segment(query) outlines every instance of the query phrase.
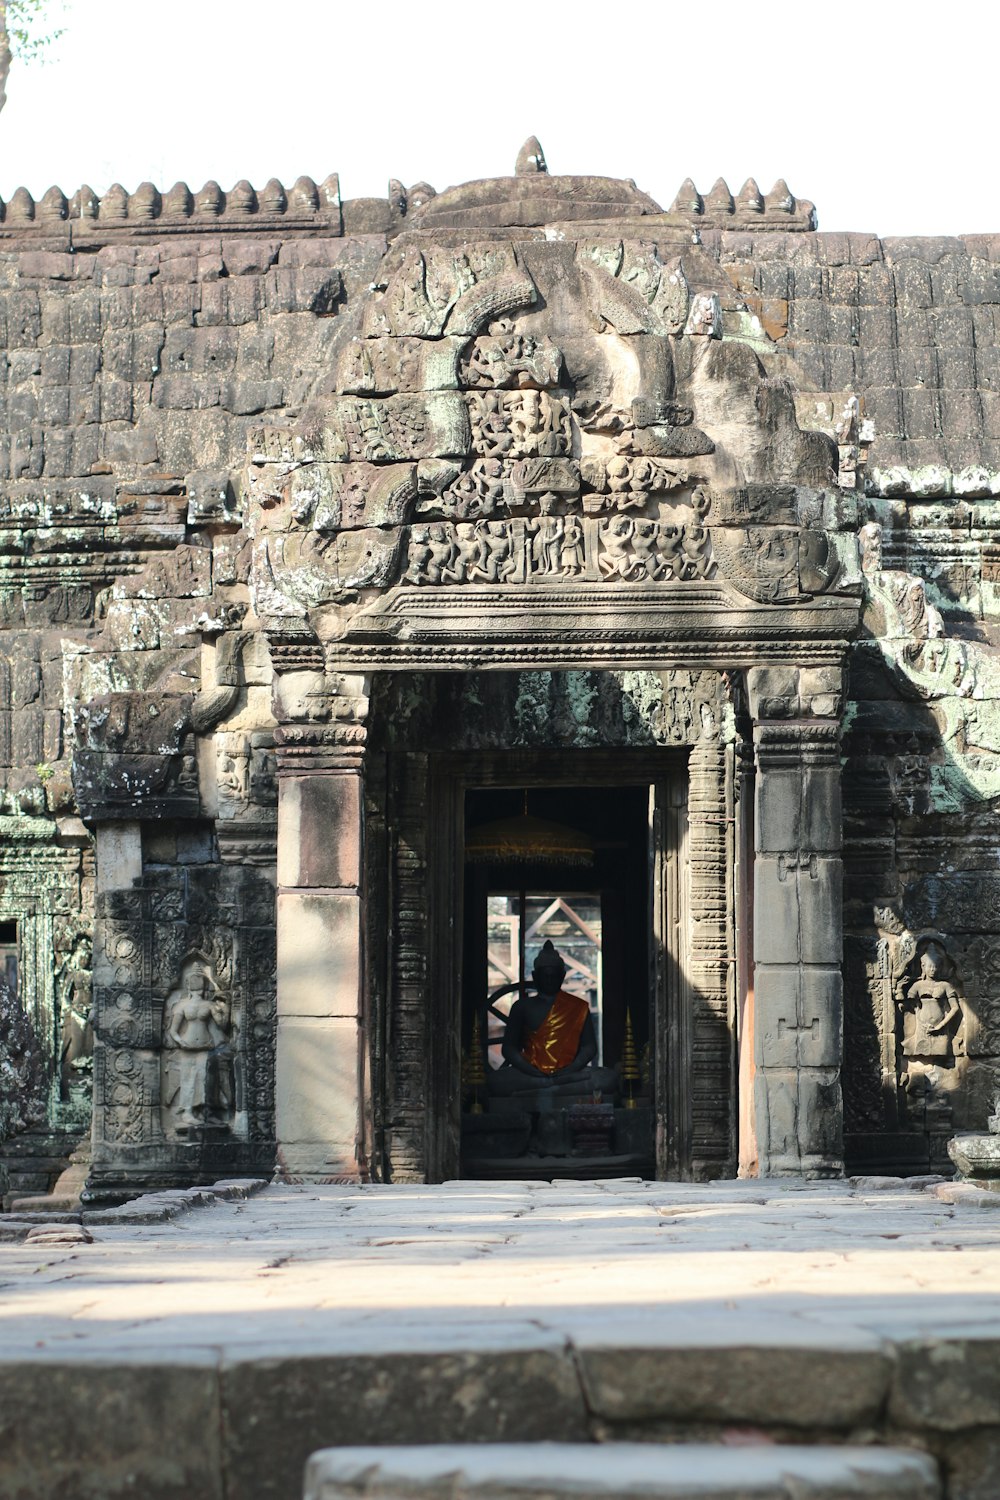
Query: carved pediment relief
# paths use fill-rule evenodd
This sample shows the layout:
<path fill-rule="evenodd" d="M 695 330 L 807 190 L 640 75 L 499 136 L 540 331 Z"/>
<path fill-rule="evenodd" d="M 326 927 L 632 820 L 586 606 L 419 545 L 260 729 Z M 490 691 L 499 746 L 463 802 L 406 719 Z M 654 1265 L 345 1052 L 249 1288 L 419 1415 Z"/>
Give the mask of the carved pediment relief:
<path fill-rule="evenodd" d="M 310 409 L 295 430 L 252 432 L 248 489 L 254 544 L 253 589 L 259 615 L 287 619 L 337 604 L 339 633 L 361 630 L 366 616 L 406 615 L 406 599 L 464 591 L 466 616 L 480 592 L 487 611 L 499 590 L 527 601 L 552 591 L 569 590 L 580 608 L 607 611 L 607 598 L 659 591 L 664 607 L 711 582 L 716 611 L 740 596 L 760 604 L 785 605 L 833 590 L 842 576 L 840 530 L 845 513 L 834 486 L 832 447 L 821 434 L 799 431 L 790 394 L 765 376 L 753 351 L 719 344 L 717 321 L 696 306 L 713 298 L 692 292 L 681 257 L 662 259 L 655 244 L 611 239 L 589 243 L 491 241 L 451 248 L 404 236 L 393 245 L 337 364 L 337 391 Z"/>

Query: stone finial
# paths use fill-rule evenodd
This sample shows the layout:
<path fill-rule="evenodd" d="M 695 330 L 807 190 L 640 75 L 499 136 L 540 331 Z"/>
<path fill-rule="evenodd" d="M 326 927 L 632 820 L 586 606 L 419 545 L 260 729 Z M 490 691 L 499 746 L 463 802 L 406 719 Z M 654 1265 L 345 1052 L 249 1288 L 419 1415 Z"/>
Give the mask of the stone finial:
<path fill-rule="evenodd" d="M 515 176 L 524 176 L 548 172 L 545 156 L 537 137 L 531 136 L 523 144 L 517 156 L 515 167 Z"/>
<path fill-rule="evenodd" d="M 318 190 L 319 200 L 321 205 L 331 209 L 337 209 L 340 204 L 340 186 L 338 173 L 330 173 L 320 185 Z"/>
<path fill-rule="evenodd" d="M 138 221 L 151 221 L 159 216 L 162 204 L 159 192 L 153 183 L 145 180 L 129 198 L 128 211 L 129 217 Z"/>
<path fill-rule="evenodd" d="M 209 180 L 195 196 L 195 213 L 216 216 L 222 213 L 225 207 L 225 200 L 219 184 L 213 180 Z"/>
<path fill-rule="evenodd" d="M 97 196 L 89 185 L 83 184 L 74 195 L 71 201 L 71 215 L 80 219 L 97 220 L 99 209 Z"/>
<path fill-rule="evenodd" d="M 408 207 L 411 213 L 417 210 L 436 196 L 436 190 L 428 183 L 421 181 L 409 187 L 407 191 Z"/>
<path fill-rule="evenodd" d="M 38 205 L 38 219 L 53 221 L 65 220 L 68 214 L 68 206 L 66 198 L 58 186 L 52 186 L 44 194 Z"/>
<path fill-rule="evenodd" d="M 193 200 L 191 192 L 187 184 L 182 181 L 177 181 L 164 197 L 162 207 L 163 217 L 173 219 L 181 219 L 189 217 L 193 210 Z"/>
<path fill-rule="evenodd" d="M 106 222 L 116 222 L 123 221 L 127 218 L 128 210 L 128 196 L 123 186 L 115 182 L 100 199 L 100 218 Z"/>
<path fill-rule="evenodd" d="M 784 179 L 779 179 L 765 198 L 766 208 L 772 212 L 792 213 L 795 206 L 795 198 L 791 193 Z"/>
<path fill-rule="evenodd" d="M 261 190 L 258 195 L 258 200 L 261 211 L 268 213 L 284 213 L 287 206 L 287 198 L 282 184 L 275 178 L 271 178 Z"/>
<path fill-rule="evenodd" d="M 19 187 L 13 195 L 8 205 L 7 220 L 31 222 L 35 217 L 35 203 L 30 193 L 23 187 Z"/>
<path fill-rule="evenodd" d="M 734 210 L 732 194 L 725 180 L 719 177 L 710 192 L 705 199 L 705 209 L 707 213 L 731 214 Z"/>
<path fill-rule="evenodd" d="M 239 215 L 253 214 L 257 208 L 257 197 L 249 181 L 241 178 L 226 195 L 226 203 L 227 211 Z"/>
<path fill-rule="evenodd" d="M 307 176 L 299 176 L 288 195 L 289 209 L 294 214 L 312 214 L 319 208 L 319 201 L 317 189 L 314 180 Z"/>
<path fill-rule="evenodd" d="M 704 206 L 702 198 L 691 178 L 689 177 L 684 180 L 671 206 L 671 212 L 698 214 L 703 212 Z"/>
<path fill-rule="evenodd" d="M 148 223 L 163 218 L 166 227 L 188 220 L 192 215 L 237 221 L 253 214 L 282 215 L 288 212 L 305 218 L 318 214 L 337 219 L 341 206 L 339 175 L 332 172 L 319 187 L 308 175 L 299 178 L 289 192 L 273 177 L 259 193 L 243 178 L 226 194 L 215 180 L 208 181 L 194 196 L 186 183 L 178 181 L 165 195 L 150 181 L 145 181 L 130 195 L 120 183 L 115 183 L 99 198 L 86 183 L 68 199 L 57 185 L 50 187 L 38 203 L 26 188 L 20 186 L 5 206 L 0 199 L 0 220 L 16 225 L 47 224 L 68 219 L 100 222 L 106 226 Z M 413 199 L 402 184 L 393 180 L 389 190 L 399 216 L 435 197 L 434 189 L 422 182 L 413 189 Z"/>
<path fill-rule="evenodd" d="M 740 210 L 748 212 L 759 213 L 764 212 L 764 200 L 756 181 L 751 176 L 745 182 L 739 193 L 737 203 Z"/>

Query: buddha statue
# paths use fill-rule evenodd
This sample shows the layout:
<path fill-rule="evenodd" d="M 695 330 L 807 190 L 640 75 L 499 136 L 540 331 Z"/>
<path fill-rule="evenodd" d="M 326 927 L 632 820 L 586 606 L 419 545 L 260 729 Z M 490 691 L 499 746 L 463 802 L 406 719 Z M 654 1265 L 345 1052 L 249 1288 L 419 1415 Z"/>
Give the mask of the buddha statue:
<path fill-rule="evenodd" d="M 557 1098 L 616 1093 L 620 1084 L 615 1070 L 594 1065 L 598 1050 L 593 1021 L 587 1001 L 561 988 L 567 972 L 564 960 L 548 939 L 534 960 L 532 972 L 533 988 L 520 996 L 510 1009 L 502 1044 L 503 1066 L 489 1076 L 490 1092 L 505 1096 L 538 1095 L 536 1104 L 524 1099 L 525 1108 L 551 1107 Z"/>

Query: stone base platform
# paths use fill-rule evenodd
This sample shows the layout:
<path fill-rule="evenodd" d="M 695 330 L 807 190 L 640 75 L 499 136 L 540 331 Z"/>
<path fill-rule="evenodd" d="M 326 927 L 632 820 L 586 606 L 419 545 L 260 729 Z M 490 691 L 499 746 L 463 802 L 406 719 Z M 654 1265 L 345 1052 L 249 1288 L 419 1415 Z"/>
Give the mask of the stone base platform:
<path fill-rule="evenodd" d="M 135 1494 L 154 1500 L 301 1500 L 304 1464 L 320 1448 L 417 1444 L 708 1444 L 721 1455 L 738 1444 L 752 1468 L 757 1450 L 781 1445 L 923 1452 L 939 1467 L 945 1500 L 996 1500 L 1000 1462 L 1000 1196 L 963 1185 L 868 1178 L 849 1183 L 464 1182 L 434 1187 L 268 1187 L 252 1196 L 163 1195 L 112 1213 L 83 1215 L 82 1234 L 0 1245 L 0 1500 L 105 1500 Z"/>
<path fill-rule="evenodd" d="M 936 1465 L 929 1457 L 904 1450 L 793 1446 L 727 1448 L 705 1444 L 664 1446 L 618 1444 L 605 1446 L 546 1444 L 329 1449 L 312 1456 L 306 1469 L 305 1500 L 354 1500 L 375 1496 L 382 1500 L 439 1500 L 444 1493 L 456 1500 L 650 1500 L 856 1500 L 939 1500 L 942 1491 Z"/>

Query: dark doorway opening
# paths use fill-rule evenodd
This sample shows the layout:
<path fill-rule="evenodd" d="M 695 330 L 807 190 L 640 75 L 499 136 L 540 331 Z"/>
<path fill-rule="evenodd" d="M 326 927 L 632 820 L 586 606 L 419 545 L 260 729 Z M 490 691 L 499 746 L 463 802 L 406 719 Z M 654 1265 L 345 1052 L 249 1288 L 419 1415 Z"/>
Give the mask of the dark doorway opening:
<path fill-rule="evenodd" d="M 18 924 L 16 920 L 2 920 L 0 924 L 0 982 L 5 984 L 14 998 L 18 998 L 19 986 L 19 941 Z"/>
<path fill-rule="evenodd" d="M 465 871 L 462 980 L 462 1171 L 464 1176 L 536 1178 L 654 1174 L 653 958 L 651 919 L 650 786 L 544 786 L 535 785 L 468 790 L 465 795 Z M 564 1067 L 541 1079 L 522 1074 L 503 1053 L 506 1018 L 514 1004 L 532 991 L 532 965 L 547 940 L 567 965 L 561 991 L 587 1003 L 595 1054 L 587 1067 Z"/>

